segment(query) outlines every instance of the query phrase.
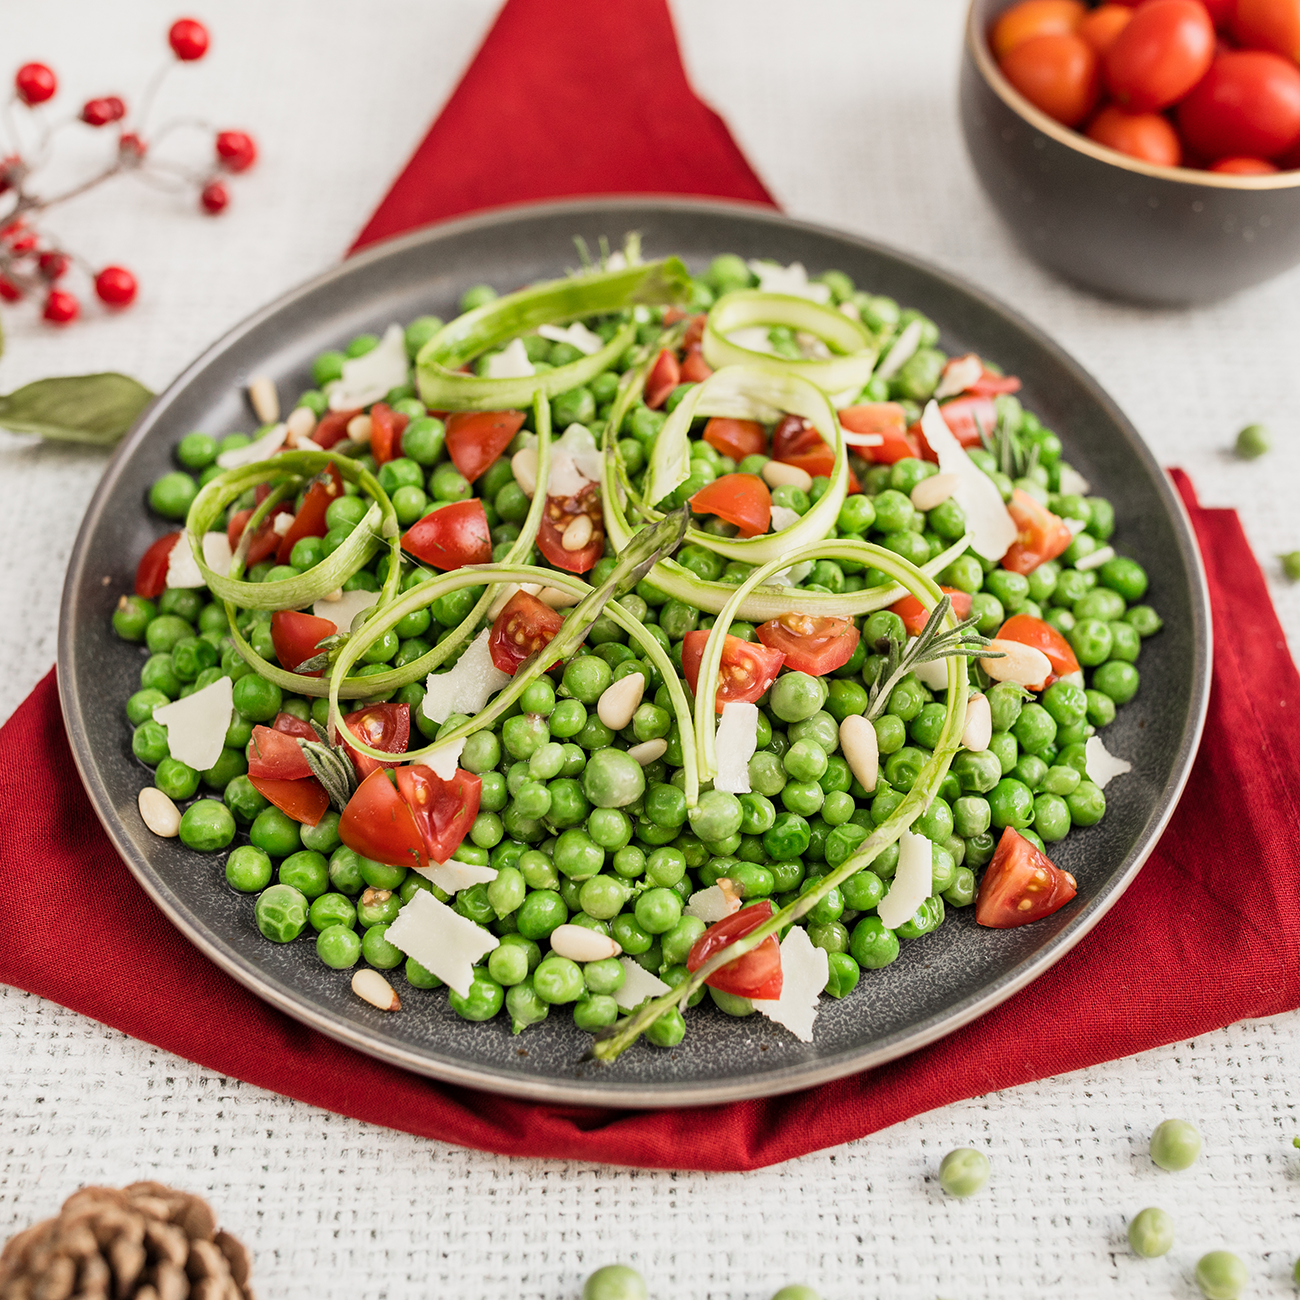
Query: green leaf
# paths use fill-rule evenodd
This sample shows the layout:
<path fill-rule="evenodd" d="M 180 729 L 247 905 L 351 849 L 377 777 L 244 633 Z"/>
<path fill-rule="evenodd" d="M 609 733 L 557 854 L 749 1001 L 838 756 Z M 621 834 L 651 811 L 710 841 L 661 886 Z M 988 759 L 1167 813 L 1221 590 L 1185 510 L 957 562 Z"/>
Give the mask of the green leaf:
<path fill-rule="evenodd" d="M 130 377 L 113 372 L 88 375 L 59 377 L 35 381 L 0 399 L 0 425 L 14 432 L 35 434 L 50 439 L 111 447 L 123 436 L 153 397 L 152 392 Z"/>

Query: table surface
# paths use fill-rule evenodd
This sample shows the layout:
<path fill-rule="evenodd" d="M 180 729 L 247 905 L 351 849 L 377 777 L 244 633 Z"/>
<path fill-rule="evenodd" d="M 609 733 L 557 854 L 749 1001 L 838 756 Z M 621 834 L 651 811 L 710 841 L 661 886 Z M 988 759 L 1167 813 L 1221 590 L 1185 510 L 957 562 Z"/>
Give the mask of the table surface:
<path fill-rule="evenodd" d="M 1248 1261 L 1255 1295 L 1293 1295 L 1288 1273 L 1300 1248 L 1295 1133 L 1300 1131 L 1300 1014 L 1244 1024 L 1118 1062 L 950 1106 L 856 1143 L 746 1176 L 651 1172 L 481 1155 L 330 1115 L 199 1068 L 38 998 L 0 987 L 0 1237 L 53 1210 L 76 1185 L 157 1178 L 206 1193 L 254 1252 L 262 1297 L 571 1297 L 599 1263 L 633 1260 L 659 1295 L 765 1298 L 787 1281 L 805 1281 L 829 1298 L 878 1292 L 900 1297 L 1195 1295 L 1190 1268 L 1203 1249 L 1229 1247 Z M 1295 410 L 1300 272 L 1216 306 L 1181 312 L 1136 309 L 1082 295 L 1022 258 L 982 197 L 959 140 L 954 90 L 963 16 L 961 0 L 818 0 L 796 12 L 781 0 L 678 0 L 674 9 L 689 71 L 788 212 L 892 243 L 981 284 L 1048 330 L 1102 381 L 1165 463 L 1187 468 L 1206 503 L 1239 508 L 1293 649 L 1300 645 L 1300 590 L 1282 579 L 1274 553 L 1300 546 L 1291 490 L 1300 482 Z M 119 368 L 160 389 L 205 345 L 265 301 L 336 262 L 432 120 L 490 22 L 494 0 L 391 0 L 364 6 L 333 0 L 227 0 L 213 11 L 214 47 L 207 61 L 175 72 L 164 90 L 163 115 L 196 113 L 255 132 L 263 153 L 255 171 L 235 181 L 230 212 L 210 222 L 183 200 L 126 181 L 57 211 L 48 224 L 92 263 L 126 262 L 142 283 L 140 302 L 119 319 L 96 312 L 63 334 L 36 323 L 30 308 L 5 311 L 4 391 L 45 375 Z M 7 717 L 53 661 L 62 570 L 106 454 L 0 434 L 0 475 L 9 505 L 0 517 L 0 717 Z M 73 99 L 143 85 L 175 6 L 158 0 L 45 6 L 1 0 L 8 61 L 48 58 Z M 1193 1118 L 1206 1136 L 1204 1157 L 1183 1175 L 1161 1174 L 1145 1155 L 1150 1128 L 1169 1115 Z M 943 1153 L 962 1144 L 986 1149 L 994 1165 L 990 1189 L 967 1203 L 944 1199 L 935 1174 Z M 1176 1214 L 1179 1241 L 1164 1260 L 1137 1261 L 1123 1241 L 1128 1216 L 1153 1203 Z M 1253 420 L 1271 424 L 1278 446 L 1267 462 L 1245 465 L 1228 453 L 1235 430 Z M 65 138 L 71 166 L 86 164 L 106 142 L 83 129 Z"/>

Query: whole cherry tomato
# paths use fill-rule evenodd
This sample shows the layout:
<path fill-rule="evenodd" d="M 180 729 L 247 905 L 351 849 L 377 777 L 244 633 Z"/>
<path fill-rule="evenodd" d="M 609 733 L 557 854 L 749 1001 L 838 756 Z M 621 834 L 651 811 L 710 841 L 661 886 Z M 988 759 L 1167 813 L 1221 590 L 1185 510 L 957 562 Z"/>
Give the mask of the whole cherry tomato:
<path fill-rule="evenodd" d="M 1090 114 L 1100 94 L 1100 73 L 1098 56 L 1086 41 L 1074 34 L 1048 34 L 1030 38 L 1012 49 L 1001 62 L 1001 69 L 1012 85 L 1034 105 L 1064 125 L 1075 126 Z"/>
<path fill-rule="evenodd" d="M 1132 17 L 1132 9 L 1121 3 L 1106 3 L 1089 12 L 1077 29 L 1076 34 L 1093 46 L 1099 56 L 1103 56 Z"/>
<path fill-rule="evenodd" d="M 1212 164 L 1207 170 L 1221 174 L 1256 175 L 1275 174 L 1280 170 L 1278 166 L 1268 160 L 1257 158 L 1240 156 L 1221 159 Z"/>
<path fill-rule="evenodd" d="M 1108 105 L 1099 112 L 1087 130 L 1088 137 L 1115 150 L 1150 163 L 1168 166 L 1178 166 L 1182 159 L 1182 147 L 1177 133 L 1165 117 L 1157 113 L 1131 113 L 1114 105 Z"/>
<path fill-rule="evenodd" d="M 1236 0 L 1231 26 L 1231 30 L 1238 41 L 1248 48 L 1270 50 L 1294 60 L 1300 60 L 1300 0 Z"/>
<path fill-rule="evenodd" d="M 1300 138 L 1300 67 L 1277 54 L 1265 50 L 1227 51 L 1216 58 L 1209 72 L 1177 108 L 1178 123 L 1187 146 L 1210 161 L 1236 156 L 1270 158 L 1288 151 Z"/>
<path fill-rule="evenodd" d="M 1001 59 L 1014 47 L 1035 36 L 1047 34 L 1067 34 L 1075 31 L 1087 12 L 1083 4 L 1075 0 L 1022 0 L 1002 13 L 993 27 L 990 37 L 990 43 L 995 57 Z"/>
<path fill-rule="evenodd" d="M 1209 70 L 1216 49 L 1214 27 L 1206 7 L 1198 0 L 1146 0 L 1111 44 L 1103 60 L 1108 88 L 1118 103 L 1134 112 L 1156 111 L 1172 105 L 1186 95 Z"/>

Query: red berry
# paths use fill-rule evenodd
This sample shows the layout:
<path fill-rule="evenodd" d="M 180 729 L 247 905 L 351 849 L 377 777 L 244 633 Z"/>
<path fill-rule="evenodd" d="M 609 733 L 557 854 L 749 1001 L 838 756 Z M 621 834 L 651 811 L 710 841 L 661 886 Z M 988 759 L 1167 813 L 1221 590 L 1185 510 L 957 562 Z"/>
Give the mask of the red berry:
<path fill-rule="evenodd" d="M 137 283 L 133 274 L 127 269 L 117 266 L 110 266 L 103 269 L 96 278 L 95 283 L 96 293 L 102 301 L 110 306 L 119 308 L 127 306 L 134 300 L 137 290 Z"/>
<path fill-rule="evenodd" d="M 47 297 L 43 312 L 44 319 L 53 324 L 64 325 L 74 321 L 79 314 L 80 304 L 74 296 L 64 291 L 54 290 Z"/>
<path fill-rule="evenodd" d="M 111 96 L 89 100 L 85 103 L 80 115 L 82 121 L 95 127 L 100 127 L 121 119 L 125 114 L 125 104 L 119 97 Z"/>
<path fill-rule="evenodd" d="M 194 19 L 183 18 L 178 20 L 171 26 L 168 39 L 171 47 L 177 58 L 183 61 L 194 61 L 202 58 L 209 48 L 209 35 L 206 28 Z"/>
<path fill-rule="evenodd" d="M 0 277 L 0 297 L 10 303 L 22 300 L 23 295 L 22 289 L 7 278 Z"/>
<path fill-rule="evenodd" d="M 49 250 L 41 253 L 38 264 L 41 274 L 49 281 L 53 281 L 62 277 L 67 271 L 71 264 L 70 258 L 65 254 L 56 250 Z"/>
<path fill-rule="evenodd" d="M 218 180 L 213 180 L 204 186 L 200 196 L 201 206 L 210 214 L 215 215 L 220 213 L 228 206 L 230 199 L 230 194 L 226 185 Z"/>
<path fill-rule="evenodd" d="M 57 87 L 57 79 L 52 70 L 44 64 L 33 62 L 24 65 L 18 69 L 15 78 L 15 84 L 18 96 L 28 106 L 46 102 L 55 95 Z"/>
<path fill-rule="evenodd" d="M 257 157 L 257 150 L 254 140 L 246 133 L 239 131 L 223 131 L 216 134 L 215 147 L 218 163 L 228 171 L 235 173 L 243 172 L 253 165 Z"/>
<path fill-rule="evenodd" d="M 148 147 L 145 141 L 133 131 L 121 135 L 119 142 L 119 154 L 123 163 L 127 165 L 133 165 L 139 162 L 144 158 Z"/>
<path fill-rule="evenodd" d="M 26 167 L 19 155 L 15 154 L 5 157 L 0 163 L 0 194 L 4 193 L 22 180 L 26 173 Z"/>
<path fill-rule="evenodd" d="M 38 242 L 38 236 L 33 232 L 27 231 L 17 235 L 8 242 L 12 252 L 17 255 L 29 253 L 35 249 Z"/>

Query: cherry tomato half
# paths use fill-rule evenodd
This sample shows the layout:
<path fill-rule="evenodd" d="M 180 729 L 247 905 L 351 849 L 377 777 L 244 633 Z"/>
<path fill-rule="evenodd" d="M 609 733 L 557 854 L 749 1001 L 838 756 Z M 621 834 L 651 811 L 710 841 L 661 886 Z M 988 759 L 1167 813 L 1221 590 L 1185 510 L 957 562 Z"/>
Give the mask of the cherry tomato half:
<path fill-rule="evenodd" d="M 428 861 L 425 843 L 411 809 L 398 793 L 385 770 L 376 770 L 363 780 L 348 802 L 340 818 L 337 832 L 345 845 L 364 857 L 387 864 L 411 867 L 426 867 Z"/>
<path fill-rule="evenodd" d="M 301 664 L 317 655 L 320 641 L 337 633 L 339 629 L 331 620 L 293 610 L 285 610 L 272 613 L 270 629 L 275 654 L 281 666 L 292 672 L 297 672 Z M 303 675 L 320 677 L 322 669 Z"/>
<path fill-rule="evenodd" d="M 490 656 L 496 668 L 513 676 L 518 667 L 533 654 L 545 647 L 559 631 L 564 621 L 562 615 L 529 593 L 520 590 L 513 595 L 494 621 L 489 640 Z"/>
<path fill-rule="evenodd" d="M 395 413 L 385 402 L 376 402 L 371 409 L 371 428 L 370 451 L 378 467 L 401 455 L 401 438 L 410 419 L 408 415 Z"/>
<path fill-rule="evenodd" d="M 1041 651 L 1048 659 L 1056 676 L 1063 677 L 1080 672 L 1080 666 L 1071 646 L 1062 634 L 1044 621 L 1030 615 L 1016 614 L 1007 619 L 995 635 L 997 639 L 1013 641 Z"/>
<path fill-rule="evenodd" d="M 1214 60 L 1212 68 L 1177 108 L 1178 125 L 1189 147 L 1210 161 L 1237 156 L 1268 158 L 1283 154 L 1300 140 L 1300 68 L 1280 55 L 1267 51 L 1227 51 Z"/>
<path fill-rule="evenodd" d="M 1022 0 L 1002 13 L 993 27 L 990 37 L 990 44 L 996 58 L 1000 59 L 1016 46 L 1033 37 L 1048 34 L 1067 34 L 1076 31 L 1087 12 L 1084 5 L 1077 0 Z"/>
<path fill-rule="evenodd" d="M 1300 61 L 1300 0 L 1237 0 L 1233 9 L 1231 27 L 1236 39 L 1246 48 L 1269 50 L 1296 61 Z"/>
<path fill-rule="evenodd" d="M 791 611 L 756 627 L 756 633 L 762 645 L 784 653 L 786 667 L 815 676 L 822 676 L 842 666 L 852 658 L 860 638 L 860 632 L 851 620 L 832 617 L 819 617 Z"/>
<path fill-rule="evenodd" d="M 482 501 L 476 497 L 444 506 L 419 519 L 402 538 L 402 549 L 416 558 L 441 570 L 449 571 L 465 565 L 490 563 L 492 554 L 490 531 Z"/>
<path fill-rule="evenodd" d="M 715 515 L 737 527 L 741 538 L 754 537 L 767 531 L 771 521 L 771 495 L 766 483 L 759 475 L 732 473 L 723 476 L 706 485 L 690 498 L 691 509 L 697 513 Z"/>
<path fill-rule="evenodd" d="M 763 425 L 756 421 L 715 417 L 708 420 L 703 433 L 703 440 L 723 455 L 730 457 L 738 462 L 748 455 L 765 454 L 768 446 L 768 438 Z"/>
<path fill-rule="evenodd" d="M 667 349 L 662 349 L 648 375 L 644 390 L 645 405 L 651 409 L 658 409 L 681 381 L 680 365 L 674 353 Z"/>
<path fill-rule="evenodd" d="M 1027 574 L 1044 562 L 1061 554 L 1072 543 L 1073 535 L 1067 525 L 1032 496 L 1020 489 L 1015 489 L 1008 510 L 1017 527 L 1018 537 L 1003 557 L 1001 566 L 1016 573 Z"/>
<path fill-rule="evenodd" d="M 156 600 L 166 588 L 166 579 L 172 550 L 181 536 L 181 532 L 172 532 L 158 539 L 148 547 L 138 563 L 134 583 L 135 594 L 150 600 Z"/>
<path fill-rule="evenodd" d="M 1100 94 L 1101 82 L 1098 56 L 1090 44 L 1075 34 L 1046 34 L 1033 37 L 1014 47 L 1000 62 L 1001 70 L 1013 86 L 1033 104 L 1051 117 L 1067 126 L 1075 126 L 1090 114 Z"/>
<path fill-rule="evenodd" d="M 1209 70 L 1216 48 L 1214 28 L 1206 7 L 1198 0 L 1147 0 L 1135 10 L 1132 18 L 1110 45 L 1104 57 L 1105 79 L 1117 103 L 1133 112 L 1154 112 L 1180 101 Z"/>
<path fill-rule="evenodd" d="M 538 531 L 536 544 L 549 563 L 568 572 L 581 574 L 591 570 L 603 554 L 605 537 L 600 490 L 598 484 L 589 484 L 572 497 L 549 496 Z M 590 521 L 591 530 L 585 543 L 574 549 L 565 548 L 564 540 L 573 521 L 583 514 Z"/>
<path fill-rule="evenodd" d="M 325 520 L 325 514 L 329 504 L 343 494 L 343 482 L 341 474 L 337 466 L 331 464 L 326 472 L 314 479 L 305 496 L 303 502 L 287 532 L 280 539 L 275 563 L 288 565 L 292 550 L 297 541 L 305 537 L 324 537 L 328 530 Z"/>
<path fill-rule="evenodd" d="M 1030 923 L 1055 912 L 1075 897 L 1077 886 L 1074 877 L 1059 868 L 1014 829 L 1008 826 L 1003 833 L 993 858 L 982 879 L 976 901 L 976 919 L 978 924 L 993 928 L 1010 928 Z"/>
<path fill-rule="evenodd" d="M 414 821 L 430 860 L 445 863 L 460 846 L 478 814 L 482 787 L 481 777 L 458 768 L 450 780 L 444 780 L 431 768 L 421 764 L 397 768 L 396 775 L 398 788 Z"/>
<path fill-rule="evenodd" d="M 484 412 L 463 411 L 452 413 L 446 421 L 446 448 L 451 461 L 468 481 L 474 482 L 501 456 L 524 423 L 525 412 L 517 410 Z"/>
<path fill-rule="evenodd" d="M 720 713 L 727 702 L 756 702 L 774 681 L 784 661 L 784 654 L 761 644 L 755 645 L 729 634 L 725 638 L 719 674 L 719 682 L 715 697 L 716 711 Z M 700 667 L 709 632 L 701 630 L 688 632 L 682 642 L 682 672 L 693 693 L 698 689 Z"/>
<path fill-rule="evenodd" d="M 1182 160 L 1182 145 L 1177 133 L 1166 117 L 1158 113 L 1132 113 L 1112 104 L 1102 108 L 1089 126 L 1086 133 L 1090 139 L 1125 154 L 1153 164 L 1178 167 Z"/>
<path fill-rule="evenodd" d="M 779 945 L 774 935 L 769 935 L 754 949 L 714 972 L 705 981 L 708 985 L 735 996 L 771 1000 L 779 998 L 783 984 Z M 708 928 L 692 947 L 687 958 L 687 970 L 696 971 L 717 953 L 772 918 L 772 905 L 766 900 L 739 911 Z"/>
<path fill-rule="evenodd" d="M 371 705 L 344 716 L 343 721 L 350 731 L 371 747 L 396 755 L 404 754 L 408 748 L 410 732 L 410 705 L 403 703 L 382 703 Z M 380 760 L 356 751 L 340 733 L 337 739 L 347 750 L 359 777 L 363 779 L 377 769 L 396 767 L 401 759 Z"/>

